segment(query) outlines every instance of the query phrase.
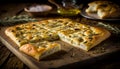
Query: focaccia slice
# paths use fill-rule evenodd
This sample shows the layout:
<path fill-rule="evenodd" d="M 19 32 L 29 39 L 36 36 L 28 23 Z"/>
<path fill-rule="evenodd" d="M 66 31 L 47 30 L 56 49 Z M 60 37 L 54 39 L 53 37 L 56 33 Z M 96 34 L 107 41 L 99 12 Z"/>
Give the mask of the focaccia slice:
<path fill-rule="evenodd" d="M 61 51 L 61 45 L 57 43 L 53 42 L 43 41 L 42 42 L 32 43 L 25 44 L 20 47 L 19 50 L 24 53 L 30 56 L 31 56 L 36 59 L 39 60 L 51 55 L 60 51 Z"/>
<path fill-rule="evenodd" d="M 97 12 L 97 11 L 101 5 L 110 3 L 107 1 L 95 1 L 88 3 L 88 5 L 89 6 L 85 11 L 88 13 L 93 13 Z"/>
<path fill-rule="evenodd" d="M 110 36 L 110 32 L 106 30 L 101 28 L 93 27 L 81 24 L 80 26 L 79 24 L 79 27 L 72 29 L 59 31 L 58 34 L 61 40 L 70 44 L 74 46 L 82 49 L 86 51 L 90 50 L 92 48 L 100 43 L 106 39 Z"/>
<path fill-rule="evenodd" d="M 97 14 L 101 19 L 108 18 L 115 18 L 120 16 L 120 12 L 119 14 L 120 10 L 120 7 L 118 5 L 114 4 L 109 4 L 111 5 L 102 6 L 98 9 Z"/>
<path fill-rule="evenodd" d="M 19 46 L 20 46 L 27 43 L 32 43 L 40 41 L 46 40 L 50 41 L 59 39 L 58 35 L 57 34 L 57 33 L 51 31 L 43 28 L 40 26 L 41 22 L 33 22 L 35 23 L 30 23 L 18 25 L 10 27 L 5 30 L 5 34 L 9 37 Z"/>
<path fill-rule="evenodd" d="M 109 18 L 113 18 L 120 17 L 120 13 L 118 12 L 120 12 L 120 8 L 119 5 L 116 4 L 110 1 L 94 1 L 88 4 L 89 7 L 85 10 L 88 14 L 89 14 L 93 13 L 97 15 L 99 15 L 97 16 L 101 19 Z"/>

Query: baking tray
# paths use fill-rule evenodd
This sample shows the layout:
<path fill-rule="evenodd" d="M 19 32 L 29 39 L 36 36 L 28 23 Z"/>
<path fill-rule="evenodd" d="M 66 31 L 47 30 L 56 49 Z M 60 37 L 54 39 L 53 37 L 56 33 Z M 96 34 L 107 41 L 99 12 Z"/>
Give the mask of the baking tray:
<path fill-rule="evenodd" d="M 25 54 L 19 51 L 18 46 L 7 36 L 6 36 L 4 32 L 6 31 L 4 30 L 8 27 L 1 27 L 0 30 L 0 39 L 5 46 L 13 53 L 22 61 L 29 67 L 32 69 L 43 69 L 58 68 L 67 68 L 71 69 L 71 64 L 73 68 L 77 67 L 78 66 L 78 67 L 84 63 L 91 63 L 93 62 L 87 60 L 92 60 L 96 58 L 97 56 L 97 58 L 101 58 L 101 56 L 106 56 L 104 55 L 110 54 L 116 52 L 120 50 L 120 46 L 119 39 L 117 36 L 110 35 L 112 36 L 110 37 L 106 40 L 101 43 L 87 52 L 80 49 L 74 47 L 62 41 L 55 41 L 58 42 L 62 45 L 62 48 L 67 52 L 65 52 L 61 54 L 56 54 L 51 56 L 46 59 L 38 61 L 33 58 L 32 57 Z M 77 66 L 76 65 L 77 63 Z"/>

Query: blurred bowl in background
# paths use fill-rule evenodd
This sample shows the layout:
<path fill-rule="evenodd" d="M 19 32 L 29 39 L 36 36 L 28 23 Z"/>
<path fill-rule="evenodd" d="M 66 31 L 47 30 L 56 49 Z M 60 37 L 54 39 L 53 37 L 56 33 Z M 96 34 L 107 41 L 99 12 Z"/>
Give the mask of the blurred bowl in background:
<path fill-rule="evenodd" d="M 34 16 L 38 16 L 45 15 L 49 14 L 49 13 L 52 9 L 53 8 L 49 5 L 45 5 L 47 4 L 40 5 L 36 4 L 37 5 L 34 5 L 27 7 L 24 8 L 24 12 L 25 10 L 29 15 Z"/>

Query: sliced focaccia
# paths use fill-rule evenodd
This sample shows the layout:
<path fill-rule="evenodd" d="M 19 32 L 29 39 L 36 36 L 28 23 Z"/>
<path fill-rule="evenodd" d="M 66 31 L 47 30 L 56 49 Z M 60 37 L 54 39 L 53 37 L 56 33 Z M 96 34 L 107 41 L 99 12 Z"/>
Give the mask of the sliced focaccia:
<path fill-rule="evenodd" d="M 66 27 L 66 25 L 70 23 L 73 24 L 72 21 L 72 20 L 65 18 L 67 19 L 52 19 L 44 20 L 36 22 L 23 24 L 10 27 L 5 30 L 5 34 L 9 37 L 19 46 L 23 45 L 24 44 L 34 42 L 34 43 L 39 41 L 46 40 L 51 41 L 59 39 L 57 32 L 57 31 L 61 30 Z"/>
<path fill-rule="evenodd" d="M 12 39 L 18 46 L 20 46 L 27 43 L 34 43 L 39 41 L 48 40 L 50 41 L 59 39 L 58 35 L 57 34 L 57 33 L 51 31 L 46 29 L 42 28 L 40 25 L 41 22 L 33 22 L 35 23 L 31 23 L 23 24 L 19 25 L 7 28 L 5 31 L 6 35 Z"/>
<path fill-rule="evenodd" d="M 98 9 L 97 14 L 101 19 L 108 18 L 115 18 L 120 16 L 120 12 L 119 14 L 120 10 L 120 7 L 119 6 L 115 4 L 110 4 L 112 5 L 106 5 L 102 6 Z"/>
<path fill-rule="evenodd" d="M 108 1 L 94 1 L 88 4 L 89 7 L 85 10 L 88 14 L 93 13 L 97 14 L 99 18 L 103 19 L 106 18 L 110 18 L 119 17 L 120 15 L 119 11 L 120 13 L 120 7 L 116 4 L 112 2 Z"/>
<path fill-rule="evenodd" d="M 61 45 L 57 43 L 53 42 L 43 41 L 42 42 L 32 43 L 25 44 L 20 47 L 19 50 L 28 55 L 31 56 L 36 59 L 39 60 L 46 57 L 58 52 L 61 51 Z"/>
<path fill-rule="evenodd" d="M 82 24 L 72 20 L 68 19 L 47 19 L 49 20 L 44 20 L 32 23 L 28 23 L 14 26 L 10 27 L 5 30 L 5 34 L 9 37 L 20 47 L 26 44 L 37 43 L 37 42 L 46 41 L 54 41 L 59 39 L 59 38 L 66 42 L 67 42 L 75 46 L 81 47 L 82 49 L 87 50 L 88 50 L 95 46 L 110 36 L 110 34 L 107 30 L 99 28 L 93 27 L 88 25 Z"/>
<path fill-rule="evenodd" d="M 58 32 L 58 34 L 61 40 L 66 42 L 74 46 L 82 49 L 86 51 L 90 50 L 92 48 L 100 43 L 104 40 L 108 38 L 110 35 L 110 34 L 107 30 L 95 27 L 88 26 L 86 25 L 82 25 L 81 23 L 80 28 L 79 27 L 76 29 L 77 28 L 73 29 L 65 30 Z"/>
<path fill-rule="evenodd" d="M 89 6 L 86 10 L 87 13 L 93 13 L 97 12 L 97 11 L 101 5 L 110 3 L 107 1 L 94 1 L 92 2 L 91 2 L 87 5 Z"/>

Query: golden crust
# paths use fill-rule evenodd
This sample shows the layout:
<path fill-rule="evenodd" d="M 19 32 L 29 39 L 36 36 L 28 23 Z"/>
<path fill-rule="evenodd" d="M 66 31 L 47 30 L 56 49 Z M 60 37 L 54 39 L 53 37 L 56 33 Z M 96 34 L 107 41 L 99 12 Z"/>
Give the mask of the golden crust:
<path fill-rule="evenodd" d="M 96 28 L 95 27 L 94 32 L 101 34 L 99 35 L 93 36 L 93 40 L 89 43 L 93 44 L 86 49 L 87 51 L 100 43 L 105 40 L 111 35 L 110 32 L 104 29 L 100 28 Z"/>
<path fill-rule="evenodd" d="M 10 31 L 13 31 L 9 28 L 8 27 L 5 31 L 5 34 L 11 38 L 19 47 L 20 45 L 20 44 L 16 39 L 15 34 Z"/>
<path fill-rule="evenodd" d="M 39 60 L 52 54 L 57 52 L 61 50 L 61 48 L 60 44 L 52 42 L 44 41 L 42 42 L 32 43 L 34 44 L 31 43 L 23 45 L 19 48 L 19 50 L 28 55 L 31 56 L 36 59 Z"/>
<path fill-rule="evenodd" d="M 45 49 L 43 48 L 37 48 L 37 47 L 30 44 L 26 44 L 22 46 L 18 49 L 28 55 L 32 56 L 33 57 L 38 60 L 39 60 L 39 58 L 43 51 L 44 53 Z"/>

